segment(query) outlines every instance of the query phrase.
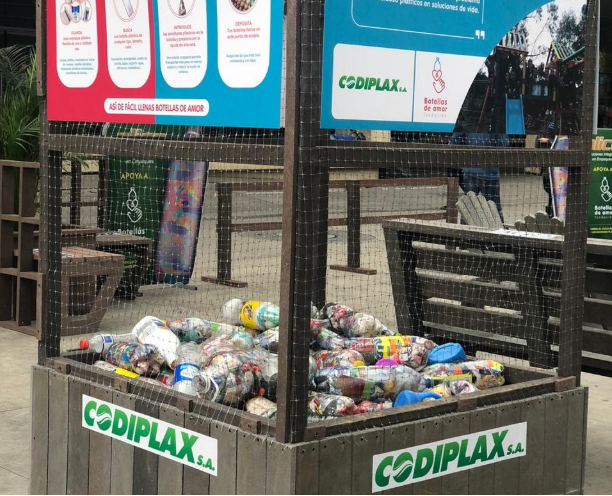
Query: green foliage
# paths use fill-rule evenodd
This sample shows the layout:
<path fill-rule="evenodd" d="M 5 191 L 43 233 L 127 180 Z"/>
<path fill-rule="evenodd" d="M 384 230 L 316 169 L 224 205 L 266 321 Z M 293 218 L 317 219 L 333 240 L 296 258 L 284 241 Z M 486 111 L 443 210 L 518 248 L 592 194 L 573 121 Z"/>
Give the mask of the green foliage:
<path fill-rule="evenodd" d="M 36 90 L 36 60 L 31 48 L 23 45 L 0 49 L 0 159 L 7 159 L 29 161 L 37 161 L 39 157 L 40 127 L 39 102 Z"/>
<path fill-rule="evenodd" d="M 575 51 L 585 46 L 585 17 L 584 15 L 579 18 L 571 11 L 564 11 L 560 18 L 558 28 L 556 32 L 556 42 L 569 48 L 574 51 Z"/>

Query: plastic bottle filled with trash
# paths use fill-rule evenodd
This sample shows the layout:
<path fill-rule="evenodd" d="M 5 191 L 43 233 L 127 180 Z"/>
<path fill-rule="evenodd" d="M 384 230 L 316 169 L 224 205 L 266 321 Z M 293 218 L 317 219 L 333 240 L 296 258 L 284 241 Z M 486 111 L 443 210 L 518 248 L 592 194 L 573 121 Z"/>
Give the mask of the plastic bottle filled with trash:
<path fill-rule="evenodd" d="M 277 413 L 277 404 L 263 397 L 256 397 L 251 399 L 247 402 L 245 407 L 247 412 L 250 413 L 267 418 L 275 418 Z"/>
<path fill-rule="evenodd" d="M 222 352 L 237 350 L 243 350 L 252 349 L 254 346 L 253 338 L 244 330 L 239 329 L 231 334 L 212 337 L 199 345 L 202 359 L 201 364 L 202 367 L 206 367 L 214 356 Z"/>
<path fill-rule="evenodd" d="M 280 328 L 276 327 L 265 331 L 258 335 L 253 338 L 254 345 L 258 346 L 271 352 L 276 353 L 278 349 L 279 337 L 279 329 Z"/>
<path fill-rule="evenodd" d="M 155 317 L 147 316 L 137 323 L 132 332 L 137 338 L 139 343 L 153 345 L 159 352 L 170 367 L 174 369 L 177 359 L 177 350 L 180 344 L 178 337 L 167 327 L 163 321 Z"/>
<path fill-rule="evenodd" d="M 228 335 L 238 330 L 243 330 L 243 328 L 223 323 L 214 322 L 194 317 L 182 318 L 167 322 L 167 326 L 177 335 L 182 342 L 195 342 L 198 344 L 213 336 Z"/>
<path fill-rule="evenodd" d="M 458 395 L 471 393 L 477 391 L 477 388 L 470 382 L 464 380 L 460 380 L 450 381 L 446 380 L 438 384 L 429 390 L 434 393 L 436 393 L 445 398 L 446 398 Z"/>
<path fill-rule="evenodd" d="M 324 306 L 320 313 L 321 317 L 329 319 L 333 330 L 347 337 L 371 337 L 384 335 L 389 336 L 394 334 L 376 318 L 368 314 L 360 312 L 356 312 L 352 309 L 346 306 L 333 303 L 329 303 Z"/>
<path fill-rule="evenodd" d="M 174 381 L 174 371 L 164 365 L 161 370 L 157 376 L 155 376 L 155 379 L 162 384 L 168 387 L 173 387 Z"/>
<path fill-rule="evenodd" d="M 340 395 L 321 393 L 319 392 L 315 393 L 311 392 L 309 398 L 308 405 L 309 411 L 319 416 L 342 416 L 353 415 L 355 412 L 355 403 L 353 399 L 349 397 Z"/>
<path fill-rule="evenodd" d="M 193 396 L 197 396 L 192 386 L 192 380 L 200 372 L 201 354 L 199 348 L 195 343 L 190 342 L 181 344 L 178 349 L 178 356 L 177 363 L 174 372 L 173 390 Z"/>
<path fill-rule="evenodd" d="M 426 379 L 428 387 L 433 387 L 442 381 L 465 380 L 474 384 L 477 389 L 485 389 L 502 386 L 505 381 L 503 374 L 504 366 L 496 361 L 490 360 L 480 360 L 446 364 L 436 364 L 427 367 L 421 372 Z"/>
<path fill-rule="evenodd" d="M 162 365 L 164 362 L 164 358 L 154 345 L 134 343 L 116 343 L 110 347 L 105 356 L 106 361 L 112 365 L 128 370 L 139 375 L 155 375 L 159 373 Z"/>
<path fill-rule="evenodd" d="M 217 355 L 213 358 L 208 366 L 204 368 L 193 378 L 192 387 L 201 398 L 231 406 L 237 406 L 243 401 L 255 396 L 262 396 L 264 392 L 264 378 L 261 370 L 267 359 L 267 353 L 263 350 L 247 350 L 230 352 Z"/>
<path fill-rule="evenodd" d="M 316 352 L 314 354 L 314 359 L 318 368 L 339 367 L 352 367 L 357 362 L 365 363 L 363 356 L 359 352 L 354 350 L 344 349 L 345 350 L 333 351 L 329 351 L 325 350 Z"/>
<path fill-rule="evenodd" d="M 362 355 L 364 362 L 368 365 L 373 365 L 376 361 L 376 348 L 374 338 L 346 338 L 323 326 L 326 324 L 329 325 L 329 321 L 325 320 L 312 319 L 310 327 L 311 333 L 313 337 L 313 347 L 323 350 L 334 351 L 339 351 L 344 349 L 357 351 Z"/>
<path fill-rule="evenodd" d="M 84 351 L 86 350 L 101 354 L 106 353 L 111 346 L 116 343 L 127 342 L 136 342 L 137 340 L 136 336 L 131 333 L 126 333 L 124 334 L 99 334 L 87 339 L 80 340 L 79 345 L 79 349 Z"/>
<path fill-rule="evenodd" d="M 383 366 L 367 366 L 344 368 L 331 368 L 319 369 L 315 375 L 314 381 L 317 391 L 348 396 L 352 398 L 372 401 L 393 400 L 400 391 L 409 390 L 418 392 L 423 391 L 427 386 L 425 379 L 417 372 L 406 366 L 398 365 L 393 367 Z"/>
<path fill-rule="evenodd" d="M 388 409 L 393 408 L 394 404 L 390 401 L 376 402 L 367 401 L 363 401 L 356 405 L 354 410 L 355 414 L 375 412 Z"/>
<path fill-rule="evenodd" d="M 389 358 L 393 359 L 399 363 L 399 356 L 393 356 L 399 353 L 402 348 L 414 345 L 421 345 L 414 348 L 419 351 L 422 347 L 425 351 L 434 349 L 437 345 L 432 341 L 423 337 L 407 335 L 397 335 L 395 336 L 373 337 L 375 346 L 376 360 Z"/>
<path fill-rule="evenodd" d="M 336 351 L 348 348 L 348 338 L 342 336 L 328 328 L 329 324 L 329 321 L 317 319 L 311 319 L 310 324 L 310 330 L 313 340 L 313 345 L 324 350 L 332 350 Z"/>
<path fill-rule="evenodd" d="M 280 310 L 278 306 L 270 302 L 248 301 L 241 307 L 240 318 L 242 325 L 248 328 L 262 331 L 276 327 L 279 325 L 279 318 Z"/>
<path fill-rule="evenodd" d="M 232 299 L 224 304 L 223 309 L 223 318 L 226 323 L 234 325 L 241 325 L 250 329 L 263 331 L 279 326 L 279 320 L 280 310 L 278 306 L 270 302 L 265 302 L 250 300 L 245 302 L 239 299 Z"/>

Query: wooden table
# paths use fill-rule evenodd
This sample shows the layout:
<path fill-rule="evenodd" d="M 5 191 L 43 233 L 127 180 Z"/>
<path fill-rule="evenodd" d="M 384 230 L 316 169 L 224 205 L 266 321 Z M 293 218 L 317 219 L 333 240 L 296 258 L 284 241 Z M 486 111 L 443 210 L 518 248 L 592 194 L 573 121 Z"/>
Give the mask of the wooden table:
<path fill-rule="evenodd" d="M 123 273 L 123 255 L 103 252 L 81 247 L 62 247 L 62 328 L 61 337 L 96 332 L 106 312 Z M 35 262 L 39 260 L 39 252 L 37 248 L 33 253 Z M 42 305 L 40 298 L 37 305 Z"/>
<path fill-rule="evenodd" d="M 119 253 L 129 250 L 134 252 L 137 257 L 137 264 L 134 271 L 124 267 L 124 276 L 128 275 L 128 283 L 120 285 L 117 292 L 117 296 L 129 299 L 133 299 L 137 296 L 141 296 L 139 289 L 142 284 L 145 273 L 152 255 L 152 251 L 153 241 L 149 238 L 132 235 L 113 232 L 100 233 L 96 237 L 96 246 L 98 250 L 114 253 Z"/>

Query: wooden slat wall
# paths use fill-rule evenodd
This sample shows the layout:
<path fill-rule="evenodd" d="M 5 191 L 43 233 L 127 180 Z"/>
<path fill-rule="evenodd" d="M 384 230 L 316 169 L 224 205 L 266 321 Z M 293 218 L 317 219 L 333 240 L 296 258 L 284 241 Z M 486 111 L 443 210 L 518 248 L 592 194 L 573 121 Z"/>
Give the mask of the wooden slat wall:
<path fill-rule="evenodd" d="M 49 371 L 49 448 L 48 469 L 48 481 L 47 490 L 49 494 L 66 494 L 67 488 L 68 460 L 68 442 L 69 398 L 68 394 L 69 384 L 69 377 L 54 371 Z M 47 468 L 41 466 L 38 470 L 46 470 Z M 36 471 L 33 466 L 30 471 Z"/>
<path fill-rule="evenodd" d="M 30 475 L 30 494 L 47 494 L 47 478 L 49 435 L 49 369 L 35 364 L 32 370 L 32 421 L 31 466 L 40 468 L 37 470 L 31 470 Z"/>
<path fill-rule="evenodd" d="M 89 488 L 89 452 L 90 430 L 86 429 L 82 427 L 82 396 L 90 394 L 90 383 L 86 381 L 69 377 L 69 381 L 68 396 L 69 400 L 68 417 L 68 449 L 67 494 L 84 494 L 88 492 Z"/>
<path fill-rule="evenodd" d="M 155 402 L 139 400 L 106 387 L 35 366 L 33 373 L 32 492 L 62 494 L 69 492 L 125 494 L 149 491 L 153 494 L 320 494 L 367 494 L 371 492 L 372 457 L 377 454 L 524 421 L 528 424 L 526 456 L 384 492 L 390 494 L 452 493 L 457 494 L 501 494 L 578 493 L 584 485 L 585 431 L 587 390 L 582 388 L 489 406 L 468 412 L 442 415 L 433 418 L 359 431 L 294 445 L 282 445 L 269 438 L 245 432 L 236 428 L 167 406 L 159 407 Z M 219 443 L 218 463 L 219 477 L 202 475 L 184 466 L 85 429 L 81 425 L 82 394 L 87 394 L 161 419 L 215 437 Z"/>
<path fill-rule="evenodd" d="M 185 466 L 183 469 L 183 494 L 204 495 L 209 493 L 210 479 L 210 475 L 199 470 Z M 204 435 L 210 435 L 210 421 L 203 417 L 193 414 L 185 414 L 184 424 L 185 428 Z"/>
<path fill-rule="evenodd" d="M 182 464 L 166 458 L 159 457 L 158 470 L 158 490 L 159 494 L 183 494 L 184 469 L 187 468 Z M 185 412 L 165 405 L 160 407 L 159 414 L 159 419 L 177 426 L 184 427 L 185 423 Z M 205 488 L 208 489 L 208 484 Z"/>
<path fill-rule="evenodd" d="M 132 445 L 113 439 L 111 443 L 111 495 L 133 494 L 133 470 L 135 449 Z M 115 391 L 113 394 L 113 404 L 127 409 L 136 410 L 136 402 L 135 398 L 123 393 Z"/>
<path fill-rule="evenodd" d="M 109 437 L 96 432 L 90 431 L 89 436 L 89 494 L 110 494 L 111 490 L 111 472 L 112 450 L 112 439 Z M 90 387 L 90 396 L 99 399 L 108 403 L 113 403 L 113 390 L 101 385 L 93 384 Z"/>

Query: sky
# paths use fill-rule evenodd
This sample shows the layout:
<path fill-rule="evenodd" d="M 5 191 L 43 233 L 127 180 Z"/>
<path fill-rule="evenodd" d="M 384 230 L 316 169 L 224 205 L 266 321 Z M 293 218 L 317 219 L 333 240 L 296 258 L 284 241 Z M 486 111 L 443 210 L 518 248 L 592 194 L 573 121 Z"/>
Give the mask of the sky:
<path fill-rule="evenodd" d="M 544 5 L 542 20 L 530 19 L 527 22 L 527 28 L 529 32 L 529 50 L 531 54 L 538 52 L 538 46 L 543 45 L 548 48 L 552 40 L 549 31 L 546 27 L 548 18 L 546 8 Z M 559 18 L 563 12 L 568 10 L 573 11 L 578 15 L 581 15 L 582 7 L 586 2 L 583 0 L 556 0 L 550 3 L 556 3 L 559 7 Z M 536 66 L 541 62 L 546 62 L 547 52 L 537 57 L 531 58 Z"/>

